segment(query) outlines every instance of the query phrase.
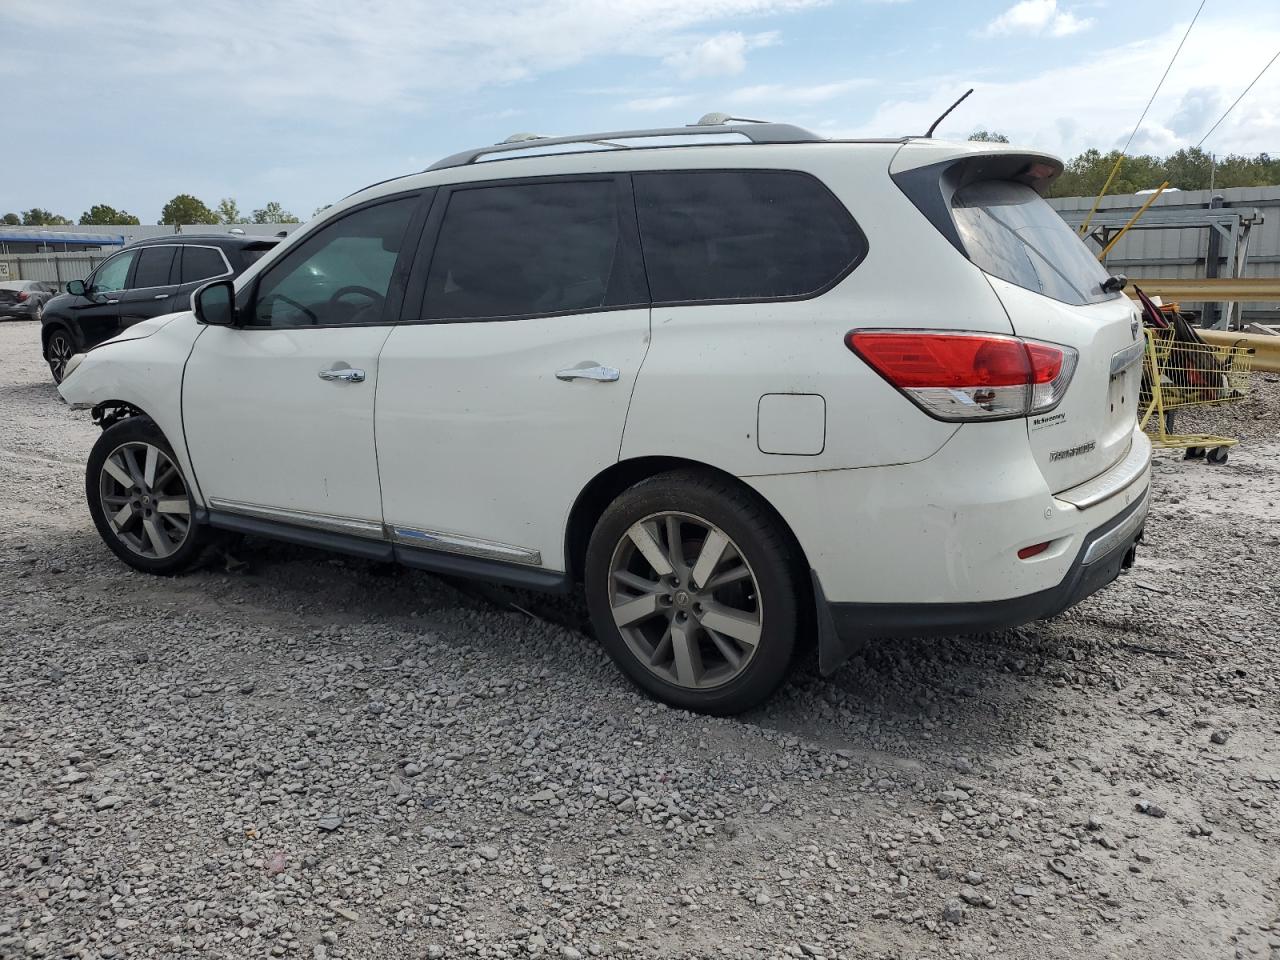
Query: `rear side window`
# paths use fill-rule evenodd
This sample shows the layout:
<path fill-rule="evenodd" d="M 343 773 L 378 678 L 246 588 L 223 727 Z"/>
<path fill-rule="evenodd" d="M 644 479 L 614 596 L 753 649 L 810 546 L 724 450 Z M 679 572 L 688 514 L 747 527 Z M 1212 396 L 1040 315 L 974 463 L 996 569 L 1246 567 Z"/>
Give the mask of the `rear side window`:
<path fill-rule="evenodd" d="M 170 271 L 177 248 L 173 246 L 157 246 L 141 248 L 132 286 L 136 289 L 164 286 L 169 283 Z"/>
<path fill-rule="evenodd" d="M 185 246 L 183 250 L 181 276 L 181 283 L 194 282 L 226 274 L 228 269 L 220 251 L 214 248 L 197 246 Z"/>
<path fill-rule="evenodd" d="M 1072 229 L 1030 186 L 1010 181 L 978 181 L 956 191 L 952 203 L 954 220 L 969 258 L 984 271 L 1019 286 L 1076 306 L 1121 297 L 1120 292 L 1105 293 L 1100 286 L 1109 274 Z"/>
<path fill-rule="evenodd" d="M 818 180 L 806 174 L 784 171 L 690 171 L 636 174 L 634 178 L 643 250 L 653 301 L 660 303 L 730 300 L 796 299 L 819 294 L 845 275 L 867 253 L 867 241 L 846 209 Z"/>
<path fill-rule="evenodd" d="M 593 310 L 641 302 L 633 272 L 628 269 L 619 218 L 617 184 L 611 180 L 511 184 L 454 190 L 449 197 L 428 274 L 423 316 L 429 319 L 467 319 L 517 317 Z"/>

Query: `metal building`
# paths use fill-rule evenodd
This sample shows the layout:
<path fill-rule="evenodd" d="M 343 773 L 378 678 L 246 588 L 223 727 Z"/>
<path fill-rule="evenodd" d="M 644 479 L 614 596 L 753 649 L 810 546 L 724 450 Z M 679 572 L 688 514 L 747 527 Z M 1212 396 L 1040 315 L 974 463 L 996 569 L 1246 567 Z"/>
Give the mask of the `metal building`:
<path fill-rule="evenodd" d="M 1280 277 L 1280 186 L 1193 191 L 1165 191 L 1111 251 L 1105 261 L 1111 272 L 1124 274 L 1141 284 L 1141 278 Z M 1150 198 L 1146 193 L 1105 197 L 1090 226 L 1090 249 L 1100 250 L 1100 239 L 1113 234 Z M 1081 224 L 1094 202 L 1093 196 L 1050 199 L 1050 203 L 1072 227 Z M 1280 302 L 1238 304 L 1244 322 L 1280 322 Z M 1221 317 L 1226 305 L 1185 303 L 1188 309 L 1203 311 L 1207 323 Z M 1234 273 L 1237 262 L 1243 264 L 1240 274 Z"/>

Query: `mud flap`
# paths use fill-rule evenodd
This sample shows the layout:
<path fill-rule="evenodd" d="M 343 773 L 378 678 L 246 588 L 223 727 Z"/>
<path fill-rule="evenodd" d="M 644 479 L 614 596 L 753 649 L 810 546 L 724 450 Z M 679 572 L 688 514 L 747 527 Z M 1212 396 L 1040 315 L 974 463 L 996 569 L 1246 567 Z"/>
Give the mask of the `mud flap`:
<path fill-rule="evenodd" d="M 828 602 L 816 571 L 811 569 L 811 576 L 815 606 L 815 619 L 818 637 L 819 671 L 824 676 L 829 676 L 854 654 L 863 648 L 865 640 L 861 637 L 840 637 Z"/>

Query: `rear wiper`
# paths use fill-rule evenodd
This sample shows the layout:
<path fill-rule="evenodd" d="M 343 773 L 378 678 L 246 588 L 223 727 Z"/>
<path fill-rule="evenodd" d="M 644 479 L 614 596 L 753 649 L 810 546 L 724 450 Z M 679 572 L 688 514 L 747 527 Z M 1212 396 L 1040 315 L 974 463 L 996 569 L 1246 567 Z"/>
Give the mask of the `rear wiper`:
<path fill-rule="evenodd" d="M 1104 293 L 1114 293 L 1122 291 L 1128 285 L 1128 279 L 1123 273 L 1110 276 L 1101 283 L 1101 288 Z"/>

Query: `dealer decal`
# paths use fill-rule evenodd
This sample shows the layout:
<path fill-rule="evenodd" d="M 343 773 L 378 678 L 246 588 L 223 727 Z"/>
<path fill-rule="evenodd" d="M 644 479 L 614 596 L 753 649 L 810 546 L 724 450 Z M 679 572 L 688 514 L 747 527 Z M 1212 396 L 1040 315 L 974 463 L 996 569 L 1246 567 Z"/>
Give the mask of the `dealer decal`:
<path fill-rule="evenodd" d="M 1031 431 L 1035 431 L 1049 427 L 1058 426 L 1066 422 L 1066 414 L 1060 412 L 1039 417 L 1033 418 L 1031 422 Z"/>
<path fill-rule="evenodd" d="M 1051 452 L 1050 459 L 1053 462 L 1071 458 L 1091 452 L 1096 448 L 1096 441 L 1090 441 L 1075 447 Z"/>

